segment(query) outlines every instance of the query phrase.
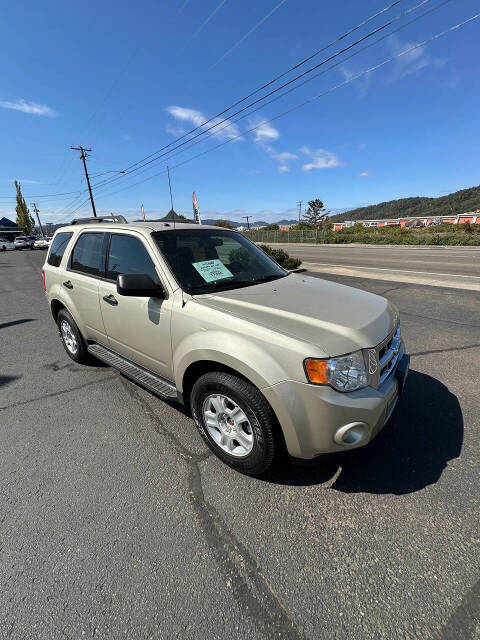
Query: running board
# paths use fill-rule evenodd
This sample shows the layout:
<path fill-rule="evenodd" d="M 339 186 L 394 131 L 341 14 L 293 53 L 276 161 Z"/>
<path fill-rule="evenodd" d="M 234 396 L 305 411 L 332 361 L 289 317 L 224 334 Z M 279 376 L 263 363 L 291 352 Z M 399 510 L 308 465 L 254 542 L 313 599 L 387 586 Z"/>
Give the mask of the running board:
<path fill-rule="evenodd" d="M 156 375 L 136 365 L 130 361 L 102 346 L 96 343 L 87 344 L 88 352 L 97 358 L 116 369 L 142 386 L 163 398 L 174 399 L 178 398 L 175 386 Z"/>

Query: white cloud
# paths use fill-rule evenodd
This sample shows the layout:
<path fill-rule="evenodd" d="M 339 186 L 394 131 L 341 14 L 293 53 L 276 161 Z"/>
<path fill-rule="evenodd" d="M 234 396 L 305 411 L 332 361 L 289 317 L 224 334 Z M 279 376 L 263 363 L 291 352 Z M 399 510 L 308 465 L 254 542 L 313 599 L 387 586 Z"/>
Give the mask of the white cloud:
<path fill-rule="evenodd" d="M 359 177 L 366 178 L 371 176 L 370 172 L 366 171 L 362 171 L 361 173 L 360 171 Z"/>
<path fill-rule="evenodd" d="M 210 120 L 201 112 L 197 110 L 178 106 L 168 106 L 166 111 L 177 120 L 185 122 L 189 122 L 196 127 L 200 127 L 204 129 L 209 129 L 213 135 L 219 139 L 226 140 L 241 140 L 239 128 L 227 119 L 223 122 L 224 118 L 215 118 Z M 219 126 L 212 129 L 217 123 Z M 208 120 L 210 121 L 206 124 L 203 124 Z"/>
<path fill-rule="evenodd" d="M 260 119 L 250 120 L 249 124 L 251 128 L 257 127 L 254 132 L 254 138 L 255 142 L 261 142 L 277 140 L 280 136 L 279 131 L 272 126 L 268 123 L 264 122 Z"/>
<path fill-rule="evenodd" d="M 290 171 L 287 162 L 298 159 L 298 156 L 290 152 L 286 151 L 279 152 L 277 149 L 270 144 L 271 142 L 279 139 L 280 135 L 279 131 L 268 123 L 263 121 L 262 118 L 249 119 L 249 125 L 250 129 L 255 128 L 253 134 L 255 143 L 261 148 L 278 163 L 278 170 L 281 174 Z"/>
<path fill-rule="evenodd" d="M 55 111 L 46 105 L 43 105 L 32 102 L 29 102 L 22 99 L 14 101 L 0 101 L 0 107 L 8 109 L 15 110 L 30 114 L 50 117 L 54 117 L 58 114 Z"/>
<path fill-rule="evenodd" d="M 410 51 L 407 51 L 418 44 L 414 42 L 408 42 L 402 43 L 400 39 L 395 35 L 391 35 L 388 39 L 388 46 L 392 54 L 397 55 L 403 53 L 396 60 L 392 79 L 401 78 L 415 73 L 428 66 L 433 66 L 440 67 L 445 64 L 445 60 L 433 57 L 428 54 L 425 45 L 419 47 Z"/>
<path fill-rule="evenodd" d="M 338 167 L 342 164 L 336 155 L 332 152 L 322 149 L 311 149 L 303 145 L 300 150 L 300 151 L 311 158 L 312 162 L 304 164 L 301 168 L 305 171 L 309 171 L 313 169 L 324 169 Z"/>

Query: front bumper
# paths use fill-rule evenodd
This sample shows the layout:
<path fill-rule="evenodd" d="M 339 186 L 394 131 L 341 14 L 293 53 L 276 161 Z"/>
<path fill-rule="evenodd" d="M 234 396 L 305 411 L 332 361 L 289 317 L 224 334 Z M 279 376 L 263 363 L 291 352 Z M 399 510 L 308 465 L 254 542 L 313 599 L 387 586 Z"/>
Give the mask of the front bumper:
<path fill-rule="evenodd" d="M 385 425 L 394 409 L 408 370 L 408 360 L 402 343 L 397 365 L 388 378 L 378 389 L 369 387 L 350 393 L 340 393 L 327 386 L 319 386 L 293 381 L 286 381 L 261 389 L 263 393 L 275 412 L 284 434 L 289 455 L 299 458 L 309 459 L 324 453 L 343 451 L 368 444 Z M 355 437 L 343 437 L 350 428 Z M 397 368 L 400 378 L 396 375 Z"/>

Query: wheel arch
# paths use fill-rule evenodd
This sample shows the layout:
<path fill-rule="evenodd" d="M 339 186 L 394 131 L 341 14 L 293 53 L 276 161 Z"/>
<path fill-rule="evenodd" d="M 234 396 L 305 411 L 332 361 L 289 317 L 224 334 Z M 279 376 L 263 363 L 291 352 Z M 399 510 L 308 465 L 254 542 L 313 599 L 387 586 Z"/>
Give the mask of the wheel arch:
<path fill-rule="evenodd" d="M 50 308 L 54 321 L 57 322 L 58 315 L 61 309 L 67 309 L 64 303 L 57 299 L 53 299 L 50 304 Z"/>

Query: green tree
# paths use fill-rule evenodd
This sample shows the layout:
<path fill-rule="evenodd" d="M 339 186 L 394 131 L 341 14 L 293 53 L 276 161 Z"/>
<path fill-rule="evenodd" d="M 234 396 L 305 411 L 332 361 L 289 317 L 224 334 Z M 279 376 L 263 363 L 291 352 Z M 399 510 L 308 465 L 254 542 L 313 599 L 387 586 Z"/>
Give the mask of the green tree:
<path fill-rule="evenodd" d="M 16 221 L 18 226 L 24 229 L 26 234 L 30 235 L 34 226 L 34 220 L 30 213 L 23 196 L 21 191 L 21 187 L 19 182 L 15 179 L 14 183 L 16 190 L 16 211 L 17 217 Z"/>
<path fill-rule="evenodd" d="M 302 219 L 299 223 L 294 225 L 290 226 L 290 230 L 292 231 L 311 230 L 315 228 L 314 225 L 310 224 L 310 223 L 303 220 Z"/>
<path fill-rule="evenodd" d="M 303 217 L 305 221 L 314 226 L 318 226 L 321 222 L 322 218 L 325 214 L 325 210 L 323 202 L 319 198 L 308 201 L 308 207 Z"/>
<path fill-rule="evenodd" d="M 214 226 L 222 227 L 230 229 L 234 229 L 233 228 L 230 223 L 226 220 L 217 220 L 214 224 Z"/>
<path fill-rule="evenodd" d="M 271 223 L 273 224 L 269 224 L 264 227 L 263 230 L 279 230 L 279 225 L 275 223 Z"/>

